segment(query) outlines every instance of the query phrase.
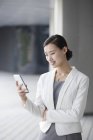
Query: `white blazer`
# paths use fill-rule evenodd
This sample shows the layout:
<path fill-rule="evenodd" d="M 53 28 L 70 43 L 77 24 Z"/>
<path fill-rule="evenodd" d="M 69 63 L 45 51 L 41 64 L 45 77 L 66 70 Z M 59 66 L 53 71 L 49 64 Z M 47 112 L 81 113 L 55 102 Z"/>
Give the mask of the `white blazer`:
<path fill-rule="evenodd" d="M 56 132 L 59 136 L 74 133 L 80 132 L 82 131 L 80 121 L 84 113 L 85 108 L 86 104 L 88 91 L 89 83 L 89 78 L 84 74 L 79 71 L 74 67 L 73 67 L 71 71 L 68 75 L 60 91 L 56 107 L 56 109 L 54 108 L 53 95 L 53 85 L 56 69 L 52 70 L 51 71 L 41 75 L 38 82 L 37 86 L 37 90 L 35 103 L 32 103 L 32 101 L 28 99 L 25 105 L 25 108 L 29 110 L 32 113 L 36 115 L 41 117 L 41 113 L 45 110 L 46 107 L 48 110 L 46 116 L 46 121 L 40 121 L 40 128 L 43 133 L 47 132 L 50 127 L 52 123 L 55 123 L 55 128 Z"/>

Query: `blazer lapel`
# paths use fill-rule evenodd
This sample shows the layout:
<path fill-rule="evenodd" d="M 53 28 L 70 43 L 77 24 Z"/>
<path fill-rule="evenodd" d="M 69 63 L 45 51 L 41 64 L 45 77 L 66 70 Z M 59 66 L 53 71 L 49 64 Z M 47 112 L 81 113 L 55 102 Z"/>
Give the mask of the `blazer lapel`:
<path fill-rule="evenodd" d="M 66 93 L 66 91 L 69 86 L 69 85 L 75 76 L 75 75 L 77 72 L 75 71 L 77 71 L 75 67 L 73 67 L 71 71 L 68 75 L 66 79 L 65 80 L 65 81 L 60 91 L 57 103 L 56 108 L 59 109 L 60 108 L 60 104 L 61 104 L 64 97 Z"/>
<path fill-rule="evenodd" d="M 48 97 L 47 98 L 49 105 L 50 108 L 53 109 L 54 109 L 54 105 L 53 96 L 53 86 L 55 74 L 56 69 L 55 71 L 55 69 L 51 71 L 50 72 L 48 76 L 48 80 L 47 83 L 48 81 L 47 86 L 48 84 L 47 89 L 47 93 L 46 93 Z"/>

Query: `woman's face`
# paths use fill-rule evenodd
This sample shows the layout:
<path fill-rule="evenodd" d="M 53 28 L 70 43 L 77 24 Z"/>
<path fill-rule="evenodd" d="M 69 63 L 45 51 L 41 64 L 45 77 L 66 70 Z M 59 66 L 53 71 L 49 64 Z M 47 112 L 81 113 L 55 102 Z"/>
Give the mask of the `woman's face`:
<path fill-rule="evenodd" d="M 49 43 L 51 44 L 49 44 L 44 47 L 44 51 L 46 58 L 46 59 L 49 63 L 51 65 L 55 68 L 55 67 L 59 67 L 63 65 L 63 62 L 64 64 L 67 60 L 66 57 L 67 47 L 65 47 L 62 49 L 58 48 L 56 45 Z"/>

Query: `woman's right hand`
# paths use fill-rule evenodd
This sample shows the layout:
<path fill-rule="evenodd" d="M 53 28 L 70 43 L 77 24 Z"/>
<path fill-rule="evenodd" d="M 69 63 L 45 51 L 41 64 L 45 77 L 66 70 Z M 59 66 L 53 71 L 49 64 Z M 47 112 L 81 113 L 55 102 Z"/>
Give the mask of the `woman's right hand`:
<path fill-rule="evenodd" d="M 26 89 L 23 88 L 22 85 L 19 85 L 17 80 L 16 84 L 17 90 L 20 97 L 23 103 L 26 103 L 27 98 L 26 93 Z"/>

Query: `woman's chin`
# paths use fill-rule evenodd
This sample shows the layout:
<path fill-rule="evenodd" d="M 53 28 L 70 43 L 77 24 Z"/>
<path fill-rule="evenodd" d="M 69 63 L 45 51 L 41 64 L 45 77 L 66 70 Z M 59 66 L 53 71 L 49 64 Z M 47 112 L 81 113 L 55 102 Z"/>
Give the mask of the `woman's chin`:
<path fill-rule="evenodd" d="M 56 68 L 56 65 L 50 65 L 54 68 Z"/>

